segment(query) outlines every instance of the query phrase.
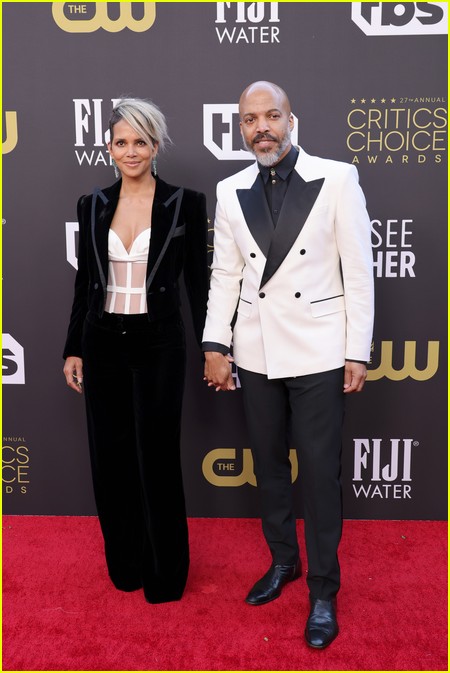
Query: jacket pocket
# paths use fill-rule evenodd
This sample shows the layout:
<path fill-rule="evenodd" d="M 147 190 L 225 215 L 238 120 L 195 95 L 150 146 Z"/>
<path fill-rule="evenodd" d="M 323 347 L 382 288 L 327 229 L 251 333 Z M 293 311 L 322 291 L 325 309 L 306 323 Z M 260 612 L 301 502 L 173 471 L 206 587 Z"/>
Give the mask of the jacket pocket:
<path fill-rule="evenodd" d="M 310 303 L 312 316 L 315 317 L 320 317 L 329 314 L 345 310 L 345 302 L 344 295 L 343 294 L 315 301 Z"/>
<path fill-rule="evenodd" d="M 177 226 L 175 229 L 172 237 L 175 238 L 175 237 L 184 236 L 186 227 L 185 223 L 180 226 Z"/>
<path fill-rule="evenodd" d="M 244 316 L 245 317 L 250 317 L 252 310 L 252 303 L 242 298 L 239 299 L 238 308 L 238 313 Z"/>

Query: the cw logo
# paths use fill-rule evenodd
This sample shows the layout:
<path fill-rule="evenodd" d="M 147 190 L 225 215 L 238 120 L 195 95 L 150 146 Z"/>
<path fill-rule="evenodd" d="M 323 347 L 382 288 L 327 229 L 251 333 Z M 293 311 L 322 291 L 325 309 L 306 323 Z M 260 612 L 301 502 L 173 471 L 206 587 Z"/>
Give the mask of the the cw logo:
<path fill-rule="evenodd" d="M 14 111 L 5 111 L 5 119 L 6 137 L 2 145 L 2 153 L 6 154 L 10 152 L 14 149 L 17 144 L 18 140 L 17 119 L 17 113 Z"/>
<path fill-rule="evenodd" d="M 134 32 L 143 32 L 149 29 L 154 23 L 156 11 L 154 2 L 132 3 L 125 2 L 115 3 L 100 2 L 94 3 L 71 3 L 53 2 L 52 7 L 52 12 L 55 23 L 64 31 L 74 33 L 90 33 L 102 28 L 109 32 L 118 32 L 127 27 Z M 143 5 L 143 16 L 140 20 L 134 18 L 132 12 L 132 4 L 138 4 Z M 112 4 L 118 8 L 119 14 L 118 19 L 111 19 L 108 14 L 108 4 Z M 90 18 L 78 18 L 88 14 L 88 6 L 94 6 L 94 16 Z M 66 5 L 70 17 L 64 13 Z"/>
<path fill-rule="evenodd" d="M 253 486 L 257 484 L 254 473 L 253 460 L 250 448 L 244 448 L 242 454 L 242 470 L 240 474 L 234 475 L 235 467 L 236 449 L 232 448 L 219 448 L 211 451 L 205 456 L 202 465 L 203 474 L 209 483 L 215 486 L 239 487 L 247 483 Z M 295 450 L 291 448 L 289 456 L 292 468 L 292 483 L 298 478 L 298 463 L 297 454 Z M 218 475 L 217 472 L 221 472 L 224 475 Z"/>
<path fill-rule="evenodd" d="M 380 365 L 375 369 L 369 369 L 368 372 L 367 380 L 378 380 L 384 377 L 394 381 L 398 381 L 403 380 L 409 377 L 418 381 L 424 381 L 433 377 L 437 373 L 439 362 L 439 341 L 428 341 L 427 366 L 423 369 L 419 370 L 416 365 L 416 341 L 406 341 L 404 347 L 404 363 L 402 369 L 394 369 L 393 364 L 393 341 L 383 341 L 381 344 Z"/>

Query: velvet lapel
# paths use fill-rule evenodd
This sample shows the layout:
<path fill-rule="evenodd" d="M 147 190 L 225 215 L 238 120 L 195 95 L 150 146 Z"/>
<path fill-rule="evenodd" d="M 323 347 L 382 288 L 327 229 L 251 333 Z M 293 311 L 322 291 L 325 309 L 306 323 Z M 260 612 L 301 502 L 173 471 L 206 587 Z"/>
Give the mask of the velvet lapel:
<path fill-rule="evenodd" d="M 154 277 L 172 237 L 174 235 L 179 216 L 183 194 L 183 189 L 178 187 L 172 186 L 157 178 L 154 201 L 152 211 L 152 224 L 150 244 L 147 272 L 147 291 L 149 289 Z"/>
<path fill-rule="evenodd" d="M 242 211 L 248 227 L 252 235 L 263 254 L 267 257 L 274 232 L 274 228 L 265 193 L 263 180 L 258 170 L 257 178 L 250 189 L 237 189 L 236 191 Z"/>
<path fill-rule="evenodd" d="M 94 190 L 92 199 L 91 222 L 91 232 L 92 242 L 97 263 L 102 284 L 105 291 L 106 291 L 108 268 L 108 233 L 117 205 L 119 197 L 121 185 L 121 179 L 111 187 L 107 188 L 103 191 L 98 188 Z"/>
<path fill-rule="evenodd" d="M 307 183 L 294 169 L 292 174 L 279 216 L 277 225 L 272 235 L 270 248 L 267 255 L 267 259 L 260 286 L 261 288 L 270 279 L 279 267 L 291 249 L 303 226 L 316 200 L 324 181 L 323 177 Z"/>

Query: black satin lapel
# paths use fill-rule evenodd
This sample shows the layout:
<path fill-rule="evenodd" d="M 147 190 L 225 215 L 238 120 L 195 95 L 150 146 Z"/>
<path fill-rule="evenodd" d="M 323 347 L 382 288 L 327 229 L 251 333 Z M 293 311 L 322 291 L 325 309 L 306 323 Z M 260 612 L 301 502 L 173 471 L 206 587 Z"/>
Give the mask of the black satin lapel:
<path fill-rule="evenodd" d="M 150 245 L 148 259 L 148 267 L 147 276 L 155 264 L 164 245 L 166 239 L 169 233 L 172 220 L 172 216 L 170 210 L 162 203 L 155 200 L 152 209 Z"/>
<path fill-rule="evenodd" d="M 175 233 L 179 219 L 184 189 L 179 187 L 167 200 L 162 203 L 155 199 L 152 210 L 152 227 L 148 259 L 147 276 L 146 286 L 148 291 L 156 273 L 158 268 L 163 258 L 171 239 Z"/>
<path fill-rule="evenodd" d="M 323 184 L 324 178 L 317 179 L 310 182 L 304 181 L 298 173 L 293 171 L 278 220 L 277 226 L 274 232 L 260 286 L 261 287 L 268 281 L 279 267 L 289 252 L 304 225 L 315 202 Z"/>
<path fill-rule="evenodd" d="M 271 242 L 274 233 L 274 229 L 265 193 L 263 180 L 259 172 L 253 186 L 249 189 L 237 189 L 236 191 L 245 220 L 250 231 L 258 246 L 266 258 L 267 256 Z"/>

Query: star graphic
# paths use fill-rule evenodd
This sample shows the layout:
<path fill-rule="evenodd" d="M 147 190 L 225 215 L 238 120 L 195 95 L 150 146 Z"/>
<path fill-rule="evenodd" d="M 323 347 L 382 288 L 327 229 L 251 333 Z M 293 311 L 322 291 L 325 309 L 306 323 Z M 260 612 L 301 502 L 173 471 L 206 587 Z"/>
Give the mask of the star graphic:
<path fill-rule="evenodd" d="M 381 103 L 385 103 L 386 101 L 385 97 L 384 99 L 383 97 L 381 100 Z"/>
<path fill-rule="evenodd" d="M 364 98 L 362 98 L 361 101 L 362 104 L 366 103 L 366 99 Z"/>
<path fill-rule="evenodd" d="M 376 101 L 375 97 L 374 99 L 373 97 L 371 100 L 371 103 L 375 103 Z"/>
<path fill-rule="evenodd" d="M 354 98 L 352 98 L 351 101 L 352 104 L 355 104 L 356 103 L 356 99 Z"/>
<path fill-rule="evenodd" d="M 396 101 L 396 99 L 395 98 L 391 98 L 391 103 L 395 103 Z"/>

